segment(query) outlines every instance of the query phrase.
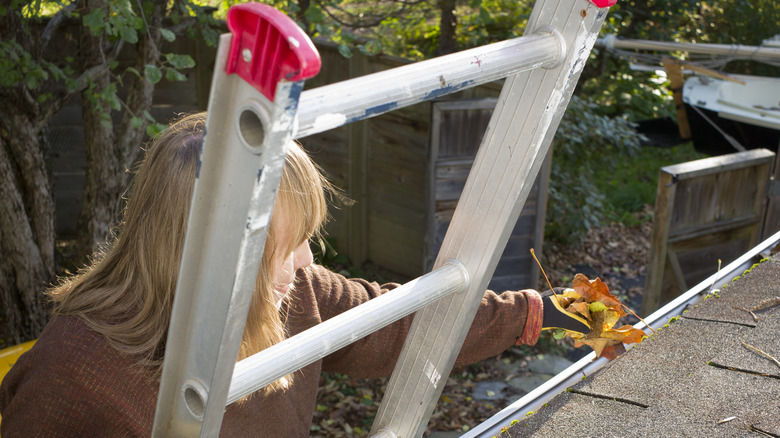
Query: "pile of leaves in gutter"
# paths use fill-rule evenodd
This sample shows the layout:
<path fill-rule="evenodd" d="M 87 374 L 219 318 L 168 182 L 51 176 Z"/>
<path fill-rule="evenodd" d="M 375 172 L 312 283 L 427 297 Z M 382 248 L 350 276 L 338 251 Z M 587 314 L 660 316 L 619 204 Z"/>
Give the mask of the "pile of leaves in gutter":
<path fill-rule="evenodd" d="M 652 224 L 645 219 L 653 209 L 649 206 L 637 215 L 639 224 L 634 226 L 615 224 L 590 230 L 576 247 L 546 246 L 540 259 L 553 286 L 570 287 L 575 275 L 580 272 L 591 278 L 600 277 L 621 301 L 636 309 L 641 308 L 641 298 Z M 498 356 L 454 371 L 449 377 L 429 423 L 426 435 L 433 431 L 456 431 L 463 433 L 488 419 L 523 394 L 503 394 L 505 398 L 497 400 L 479 400 L 473 398 L 473 388 L 479 382 L 505 382 L 527 371 L 528 360 L 541 353 L 554 353 L 562 355 L 583 355 L 592 351 L 587 346 L 574 350 L 572 339 L 554 340 L 551 332 L 545 332 L 535 347 L 513 347 Z M 311 433 L 312 437 L 367 437 L 387 385 L 387 379 L 354 379 L 339 374 L 322 374 Z M 630 314 L 621 319 L 621 323 L 630 324 L 637 322 Z M 542 277 L 536 288 L 541 291 L 548 288 Z"/>

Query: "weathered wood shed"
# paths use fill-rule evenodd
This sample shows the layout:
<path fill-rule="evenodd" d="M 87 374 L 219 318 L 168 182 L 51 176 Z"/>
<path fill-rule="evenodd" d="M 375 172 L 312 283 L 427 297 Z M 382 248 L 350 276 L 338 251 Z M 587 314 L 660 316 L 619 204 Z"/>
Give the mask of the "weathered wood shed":
<path fill-rule="evenodd" d="M 354 206 L 333 210 L 334 219 L 327 230 L 336 239 L 338 250 L 357 264 L 368 261 L 407 277 L 416 277 L 432 267 L 500 91 L 500 84 L 490 84 L 461 92 L 442 100 L 436 100 L 393 111 L 390 113 L 300 140 L 304 146 L 338 186 L 355 201 Z M 549 174 L 549 159 L 540 174 L 489 286 L 497 290 L 537 287 L 538 268 L 530 256 L 530 248 L 541 251 Z M 305 85 L 310 88 L 399 66 L 409 61 L 386 56 L 367 57 L 357 52 L 350 58 L 342 57 L 334 47 L 322 44 L 318 48 L 323 59 L 323 72 Z"/>

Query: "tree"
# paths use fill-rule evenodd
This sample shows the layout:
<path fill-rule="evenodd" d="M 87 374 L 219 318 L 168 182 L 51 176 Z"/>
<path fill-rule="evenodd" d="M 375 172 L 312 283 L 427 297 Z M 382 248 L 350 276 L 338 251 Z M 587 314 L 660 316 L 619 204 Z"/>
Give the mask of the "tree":
<path fill-rule="evenodd" d="M 108 239 L 128 176 L 126 170 L 136 160 L 143 137 L 161 129 L 149 113 L 155 84 L 164 76 L 170 80 L 184 79 L 178 69 L 194 66 L 190 56 L 160 53 L 161 41 L 176 39 L 175 31 L 201 22 L 203 34 L 215 41 L 215 32 L 210 30 L 204 9 L 185 0 L 173 2 L 114 0 L 32 1 L 12 0 L 9 5 L 0 7 L 0 156 L 0 251 L 4 255 L 0 270 L 0 293 L 3 330 L 14 344 L 38 336 L 47 318 L 42 291 L 54 281 L 57 269 L 55 258 L 54 208 L 51 177 L 47 164 L 47 147 L 44 132 L 47 123 L 68 100 L 79 94 L 82 102 L 87 161 L 83 199 L 79 221 L 78 252 L 84 256 Z M 73 58 L 51 48 L 55 39 L 66 40 L 72 37 Z M 127 45 L 135 49 L 132 65 L 118 65 L 117 56 Z M 165 16 L 175 18 L 171 28 L 163 26 Z M 126 91 L 120 95 L 120 86 Z"/>
<path fill-rule="evenodd" d="M 260 0 L 285 12 L 291 17 L 313 38 L 322 38 L 338 44 L 342 55 L 349 57 L 353 48 L 369 55 L 386 54 L 417 60 L 450 53 L 520 35 L 533 5 L 533 0 L 520 1 L 500 0 L 390 0 L 386 2 L 379 2 L 360 0 Z M 219 14 L 224 14 L 228 7 L 245 0 L 214 0 L 209 3 L 221 5 Z"/>

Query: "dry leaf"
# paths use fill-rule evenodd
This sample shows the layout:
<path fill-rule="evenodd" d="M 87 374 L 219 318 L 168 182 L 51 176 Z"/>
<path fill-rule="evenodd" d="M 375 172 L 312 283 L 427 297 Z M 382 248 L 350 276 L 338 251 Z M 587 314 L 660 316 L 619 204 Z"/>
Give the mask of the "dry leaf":
<path fill-rule="evenodd" d="M 626 314 L 619 299 L 610 293 L 607 285 L 598 278 L 592 281 L 582 274 L 578 274 L 574 277 L 572 289 L 566 289 L 563 293 L 556 296 L 563 308 L 567 311 L 581 316 L 588 321 L 592 331 L 586 335 L 574 332 L 566 331 L 566 335 L 572 338 L 575 342 L 575 348 L 586 344 L 593 349 L 597 357 L 605 357 L 612 360 L 625 351 L 624 344 L 639 343 L 645 336 L 644 332 L 629 325 L 625 325 L 617 329 L 613 328 L 620 318 Z"/>

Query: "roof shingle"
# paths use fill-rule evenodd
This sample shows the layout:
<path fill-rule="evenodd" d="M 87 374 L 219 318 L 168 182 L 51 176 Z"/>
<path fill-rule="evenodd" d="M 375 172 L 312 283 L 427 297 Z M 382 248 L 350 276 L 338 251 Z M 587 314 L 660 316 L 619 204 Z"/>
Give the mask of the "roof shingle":
<path fill-rule="evenodd" d="M 750 309 L 761 303 L 773 302 L 780 294 L 780 257 L 765 261 L 698 304 L 638 345 L 559 395 L 543 408 L 513 425 L 506 432 L 512 438 L 530 435 L 544 437 L 665 436 L 718 437 L 759 436 L 751 428 L 773 436 L 780 436 L 780 366 L 745 345 L 750 345 L 780 361 L 780 304 L 754 312 L 758 321 L 748 312 L 737 307 Z"/>

